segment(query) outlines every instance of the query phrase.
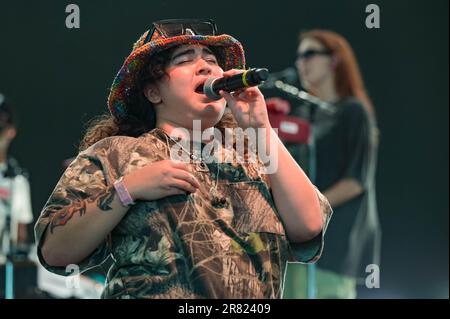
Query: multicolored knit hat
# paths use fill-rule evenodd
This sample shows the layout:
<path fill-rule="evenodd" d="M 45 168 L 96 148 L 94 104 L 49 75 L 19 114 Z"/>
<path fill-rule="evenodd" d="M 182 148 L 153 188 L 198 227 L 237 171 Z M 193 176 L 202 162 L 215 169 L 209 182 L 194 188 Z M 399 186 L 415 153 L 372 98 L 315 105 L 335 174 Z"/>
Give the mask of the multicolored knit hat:
<path fill-rule="evenodd" d="M 108 99 L 108 108 L 113 116 L 120 119 L 126 116 L 129 103 L 134 100 L 132 95 L 139 94 L 136 89 L 137 81 L 137 76 L 148 61 L 149 57 L 159 53 L 169 48 L 184 44 L 198 44 L 217 47 L 223 54 L 223 61 L 222 66 L 225 71 L 234 68 L 245 68 L 245 56 L 243 48 L 240 42 L 229 35 L 224 34 L 220 35 L 200 35 L 194 30 L 187 28 L 188 33 L 184 30 L 184 34 L 170 37 L 165 36 L 156 28 L 145 32 L 134 45 L 131 53 L 127 58 L 113 81 Z M 175 21 L 173 20 L 163 20 L 166 21 Z"/>

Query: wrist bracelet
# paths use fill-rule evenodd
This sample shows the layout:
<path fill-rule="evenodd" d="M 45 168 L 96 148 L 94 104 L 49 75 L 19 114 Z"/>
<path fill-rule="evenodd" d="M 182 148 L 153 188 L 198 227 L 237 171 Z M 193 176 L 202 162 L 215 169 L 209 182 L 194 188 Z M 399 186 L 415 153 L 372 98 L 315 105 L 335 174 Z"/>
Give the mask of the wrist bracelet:
<path fill-rule="evenodd" d="M 123 177 L 120 177 L 119 179 L 114 182 L 114 187 L 119 198 L 119 199 L 123 206 L 128 207 L 135 204 L 135 203 L 123 182 Z"/>

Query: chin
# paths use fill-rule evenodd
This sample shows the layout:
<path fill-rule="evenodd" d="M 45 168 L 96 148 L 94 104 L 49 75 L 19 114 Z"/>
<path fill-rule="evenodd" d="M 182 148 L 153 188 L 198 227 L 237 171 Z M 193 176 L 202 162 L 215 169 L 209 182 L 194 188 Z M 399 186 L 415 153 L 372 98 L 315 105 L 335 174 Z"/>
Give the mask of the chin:
<path fill-rule="evenodd" d="M 305 90 L 306 89 L 307 91 L 311 90 L 311 86 L 312 86 L 310 81 L 306 80 L 307 79 L 302 79 L 302 84 Z"/>
<path fill-rule="evenodd" d="M 226 105 L 223 101 L 219 100 L 217 101 L 213 101 L 202 104 L 199 108 L 197 108 L 201 114 L 201 116 L 208 117 L 222 116 L 223 113 Z"/>
<path fill-rule="evenodd" d="M 216 104 L 207 104 L 200 110 L 198 114 L 198 118 L 202 120 L 202 130 L 212 127 L 220 121 L 223 115 L 225 110 L 225 106 L 221 106 Z"/>

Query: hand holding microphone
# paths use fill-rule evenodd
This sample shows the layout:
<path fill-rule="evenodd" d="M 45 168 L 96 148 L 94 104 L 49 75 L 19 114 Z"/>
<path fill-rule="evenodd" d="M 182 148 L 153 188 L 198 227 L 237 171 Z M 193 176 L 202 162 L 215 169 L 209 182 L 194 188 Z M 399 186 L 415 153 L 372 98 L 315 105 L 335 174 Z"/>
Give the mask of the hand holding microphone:
<path fill-rule="evenodd" d="M 218 93 L 222 90 L 228 92 L 232 92 L 241 89 L 249 87 L 256 86 L 263 83 L 268 77 L 269 73 L 267 69 L 263 68 L 258 69 L 254 68 L 245 71 L 242 73 L 236 74 L 228 77 L 216 78 L 209 78 L 204 84 L 203 91 L 207 97 L 213 100 L 217 100 L 223 97 Z"/>
<path fill-rule="evenodd" d="M 205 84 L 206 89 L 204 90 L 206 95 L 214 93 L 214 99 L 221 98 L 225 98 L 227 105 L 233 114 L 239 126 L 244 129 L 249 127 L 258 128 L 270 126 L 268 117 L 266 104 L 263 95 L 256 85 L 261 84 L 268 75 L 268 69 L 251 69 L 243 72 L 239 70 L 232 69 L 224 72 L 224 77 L 216 80 L 208 80 Z M 230 92 L 235 92 L 235 94 L 230 94 Z"/>

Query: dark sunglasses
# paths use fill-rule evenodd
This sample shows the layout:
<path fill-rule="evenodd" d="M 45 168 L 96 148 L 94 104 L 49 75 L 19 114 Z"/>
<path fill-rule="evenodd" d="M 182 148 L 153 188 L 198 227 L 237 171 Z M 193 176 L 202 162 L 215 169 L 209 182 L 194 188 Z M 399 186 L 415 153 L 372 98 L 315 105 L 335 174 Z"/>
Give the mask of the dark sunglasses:
<path fill-rule="evenodd" d="M 214 21 L 210 19 L 170 19 L 166 20 L 161 20 L 154 22 L 145 39 L 144 44 L 152 40 L 153 35 L 156 30 L 165 38 L 184 35 L 194 35 L 213 36 L 217 34 L 217 27 Z"/>
<path fill-rule="evenodd" d="M 319 50 L 309 49 L 311 50 L 307 50 L 301 53 L 299 51 L 297 54 L 297 60 L 300 59 L 307 59 L 317 55 L 331 55 L 332 52 L 329 50 Z"/>

